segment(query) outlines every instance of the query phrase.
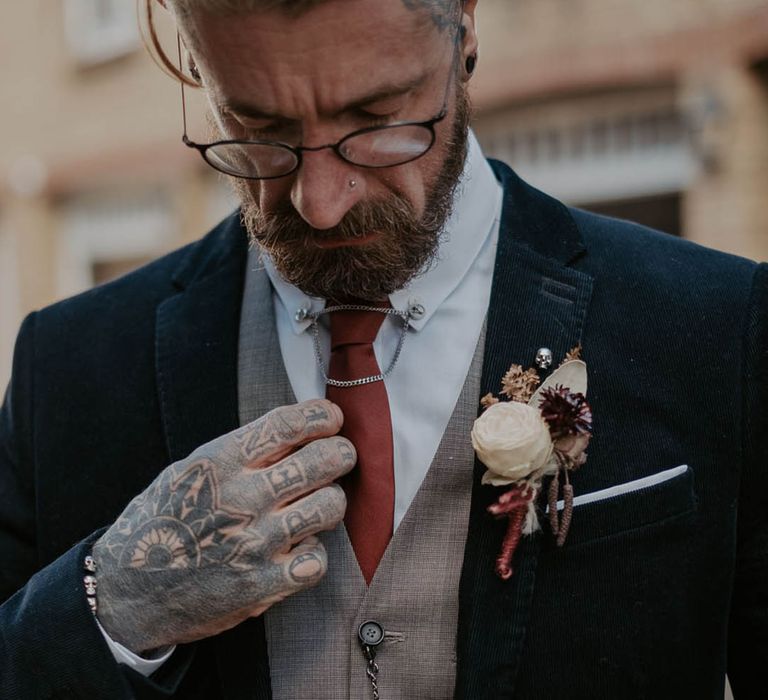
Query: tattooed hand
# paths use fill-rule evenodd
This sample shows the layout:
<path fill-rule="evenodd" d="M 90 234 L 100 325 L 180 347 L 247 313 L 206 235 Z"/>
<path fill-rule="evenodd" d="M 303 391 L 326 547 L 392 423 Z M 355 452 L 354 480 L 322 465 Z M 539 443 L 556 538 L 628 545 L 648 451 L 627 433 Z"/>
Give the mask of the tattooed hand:
<path fill-rule="evenodd" d="M 289 595 L 317 583 L 327 570 L 326 552 L 314 533 L 332 528 L 343 519 L 346 503 L 342 488 L 332 482 L 354 467 L 356 456 L 350 441 L 336 435 L 343 421 L 340 409 L 326 400 L 317 400 L 274 410 L 253 423 L 200 447 L 189 457 L 166 468 L 144 492 L 134 499 L 92 550 L 98 567 L 98 619 L 111 637 L 135 652 L 212 636 L 258 614 Z"/>

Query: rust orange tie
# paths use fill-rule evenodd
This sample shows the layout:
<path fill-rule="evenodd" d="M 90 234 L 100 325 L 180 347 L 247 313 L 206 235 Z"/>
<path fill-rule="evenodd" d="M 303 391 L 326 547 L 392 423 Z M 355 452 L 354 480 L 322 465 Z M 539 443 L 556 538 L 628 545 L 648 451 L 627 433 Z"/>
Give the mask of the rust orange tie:
<path fill-rule="evenodd" d="M 384 382 L 380 380 L 349 387 L 327 386 L 326 397 L 340 407 L 344 414 L 342 434 L 354 444 L 358 457 L 357 467 L 340 482 L 347 496 L 348 504 L 345 519 L 346 528 L 366 583 L 370 584 L 380 560 L 392 536 L 394 512 L 394 484 L 392 426 L 388 398 Z M 375 311 L 342 310 L 330 313 L 331 351 L 328 376 L 333 380 L 348 381 L 379 375 L 381 371 L 374 355 L 373 343 L 386 315 Z"/>

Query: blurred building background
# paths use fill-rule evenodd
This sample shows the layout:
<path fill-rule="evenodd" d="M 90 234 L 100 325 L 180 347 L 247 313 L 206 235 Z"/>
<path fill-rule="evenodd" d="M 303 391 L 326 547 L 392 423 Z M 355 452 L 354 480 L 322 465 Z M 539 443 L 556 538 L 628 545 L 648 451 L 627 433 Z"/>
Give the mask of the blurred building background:
<path fill-rule="evenodd" d="M 570 203 L 641 222 L 713 247 L 762 260 L 768 254 L 768 0 L 482 0 L 479 5 L 480 67 L 473 82 L 477 132 L 488 153 L 506 160 L 531 182 Z M 8 380 L 13 340 L 21 319 L 28 311 L 100 283 L 201 235 L 234 205 L 226 186 L 181 141 L 180 89 L 155 66 L 141 47 L 133 0 L 28 0 L 0 5 L 0 386 Z M 202 105 L 196 105 L 191 133 L 203 140 Z M 166 20 L 162 32 L 170 51 L 174 47 L 172 29 Z"/>

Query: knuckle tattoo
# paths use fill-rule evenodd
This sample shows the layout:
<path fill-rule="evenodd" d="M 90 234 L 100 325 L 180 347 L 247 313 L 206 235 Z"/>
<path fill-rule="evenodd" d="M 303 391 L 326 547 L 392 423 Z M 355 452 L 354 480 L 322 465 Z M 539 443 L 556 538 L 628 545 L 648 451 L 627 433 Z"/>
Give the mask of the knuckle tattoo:
<path fill-rule="evenodd" d="M 266 477 L 273 493 L 277 497 L 283 497 L 294 492 L 300 491 L 306 482 L 304 471 L 302 469 L 299 460 L 295 458 L 291 458 L 280 465 L 276 465 L 266 472 Z"/>
<path fill-rule="evenodd" d="M 302 436 L 306 427 L 306 421 L 302 411 L 293 406 L 281 408 L 270 414 L 269 418 L 270 429 L 277 434 L 280 439 L 285 442 L 291 442 Z"/>
<path fill-rule="evenodd" d="M 244 458 L 251 461 L 267 456 L 298 440 L 305 434 L 308 426 L 315 424 L 327 417 L 327 413 L 317 406 L 312 406 L 300 409 L 294 406 L 277 408 L 267 414 L 253 425 L 236 434 L 236 441 Z"/>
<path fill-rule="evenodd" d="M 294 582 L 298 584 L 304 584 L 312 582 L 318 579 L 325 573 L 326 567 L 326 561 L 316 553 L 312 552 L 304 552 L 294 557 L 289 567 L 289 575 Z"/>
<path fill-rule="evenodd" d="M 350 441 L 345 438 L 337 438 L 337 449 L 345 463 L 355 462 L 357 458 L 356 450 Z"/>
<path fill-rule="evenodd" d="M 285 516 L 285 520 L 289 534 L 293 538 L 299 536 L 312 530 L 323 523 L 323 519 L 320 512 L 316 511 L 306 516 L 300 510 L 295 510 L 290 512 Z"/>
<path fill-rule="evenodd" d="M 319 405 L 315 404 L 309 406 L 301 408 L 301 411 L 308 425 L 312 426 L 329 420 L 329 413 Z"/>
<path fill-rule="evenodd" d="M 275 450 L 278 446 L 279 442 L 277 436 L 268 430 L 268 420 L 259 421 L 256 425 L 237 435 L 235 439 L 239 446 L 242 456 L 248 460 L 255 460 L 264 456 Z"/>

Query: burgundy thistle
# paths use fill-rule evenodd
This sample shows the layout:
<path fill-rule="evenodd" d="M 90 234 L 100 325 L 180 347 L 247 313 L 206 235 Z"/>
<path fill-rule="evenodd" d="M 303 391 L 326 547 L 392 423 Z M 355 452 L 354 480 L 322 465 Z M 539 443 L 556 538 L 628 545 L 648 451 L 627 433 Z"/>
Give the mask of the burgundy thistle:
<path fill-rule="evenodd" d="M 542 393 L 540 408 L 542 416 L 549 426 L 553 441 L 569 436 L 592 435 L 592 411 L 583 394 L 579 393 L 571 393 L 568 388 L 558 386 L 545 389 Z"/>

